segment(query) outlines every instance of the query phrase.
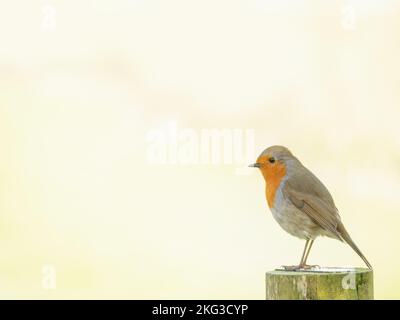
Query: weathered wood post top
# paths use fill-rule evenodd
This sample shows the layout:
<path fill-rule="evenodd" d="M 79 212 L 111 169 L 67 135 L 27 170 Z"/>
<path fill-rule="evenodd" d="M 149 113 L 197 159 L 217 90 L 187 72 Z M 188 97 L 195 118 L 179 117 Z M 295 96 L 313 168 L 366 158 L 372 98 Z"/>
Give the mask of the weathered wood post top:
<path fill-rule="evenodd" d="M 309 270 L 289 271 L 282 269 L 278 269 L 266 273 L 266 300 L 319 300 L 323 299 L 334 300 L 373 300 L 373 271 L 365 268 L 313 268 Z"/>

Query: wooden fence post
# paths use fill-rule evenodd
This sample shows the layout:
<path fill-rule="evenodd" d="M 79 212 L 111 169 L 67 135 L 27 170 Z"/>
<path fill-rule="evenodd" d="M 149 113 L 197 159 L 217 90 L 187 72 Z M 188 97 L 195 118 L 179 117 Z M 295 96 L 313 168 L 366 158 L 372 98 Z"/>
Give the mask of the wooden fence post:
<path fill-rule="evenodd" d="M 279 269 L 266 273 L 266 300 L 318 300 L 325 299 L 334 300 L 338 299 L 347 300 L 373 300 L 373 271 L 365 268 L 313 268 L 312 270 L 290 271 L 281 270 Z"/>

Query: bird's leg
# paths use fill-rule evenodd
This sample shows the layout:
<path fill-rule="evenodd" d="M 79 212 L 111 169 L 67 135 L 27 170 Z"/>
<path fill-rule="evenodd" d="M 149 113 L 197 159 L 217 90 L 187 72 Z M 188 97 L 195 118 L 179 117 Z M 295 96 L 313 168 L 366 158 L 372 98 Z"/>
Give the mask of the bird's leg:
<path fill-rule="evenodd" d="M 303 269 L 311 269 L 315 267 L 321 267 L 317 265 L 307 265 L 306 262 L 310 252 L 312 246 L 314 241 L 314 239 L 309 239 L 310 243 L 308 247 L 307 251 L 302 262 L 300 266 L 302 270 Z"/>
<path fill-rule="evenodd" d="M 292 271 L 304 268 L 305 264 L 305 259 L 306 261 L 309 251 L 309 244 L 311 240 L 311 242 L 310 249 L 313 241 L 314 240 L 308 239 L 307 238 L 306 242 L 301 259 L 300 263 L 299 265 L 291 266 L 283 266 L 284 269 L 290 271 Z"/>
<path fill-rule="evenodd" d="M 308 242 L 309 240 L 309 245 L 305 254 L 301 263 L 300 264 L 301 268 L 306 268 L 308 267 L 306 263 L 308 257 L 312 246 L 314 241 L 313 239 L 309 239 Z"/>
<path fill-rule="evenodd" d="M 311 247 L 312 243 L 313 240 L 307 239 L 303 252 L 302 256 L 299 266 L 301 269 L 305 264 L 309 251 Z"/>

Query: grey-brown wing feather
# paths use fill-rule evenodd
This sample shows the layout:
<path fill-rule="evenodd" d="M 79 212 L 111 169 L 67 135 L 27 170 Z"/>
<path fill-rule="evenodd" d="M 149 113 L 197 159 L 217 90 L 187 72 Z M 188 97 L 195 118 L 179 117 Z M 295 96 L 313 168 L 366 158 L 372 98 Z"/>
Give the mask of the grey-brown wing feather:
<path fill-rule="evenodd" d="M 283 191 L 284 195 L 288 199 L 300 210 L 312 219 L 318 226 L 327 231 L 334 237 L 342 241 L 342 237 L 338 231 L 338 226 L 340 222 L 340 216 L 332 198 L 329 192 L 319 179 L 303 166 L 299 163 L 300 167 L 295 171 L 297 176 L 295 179 L 290 179 L 286 181 Z"/>
<path fill-rule="evenodd" d="M 295 162 L 296 170 L 293 171 L 293 175 L 297 178 L 287 180 L 283 189 L 284 196 L 292 202 L 294 206 L 295 206 L 304 213 L 321 228 L 328 232 L 330 236 L 334 237 L 349 244 L 353 249 L 364 261 L 369 268 L 372 269 L 371 265 L 358 247 L 351 238 L 341 221 L 338 211 L 328 190 L 317 177 L 299 162 Z"/>

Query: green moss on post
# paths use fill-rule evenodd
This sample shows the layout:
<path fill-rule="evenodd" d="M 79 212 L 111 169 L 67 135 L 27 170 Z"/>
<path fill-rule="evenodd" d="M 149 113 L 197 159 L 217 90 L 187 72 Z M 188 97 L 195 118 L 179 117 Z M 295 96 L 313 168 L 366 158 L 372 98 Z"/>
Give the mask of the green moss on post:
<path fill-rule="evenodd" d="M 350 300 L 373 300 L 373 271 L 365 268 L 318 268 L 308 271 L 293 271 L 277 270 L 266 273 L 266 300 Z"/>

